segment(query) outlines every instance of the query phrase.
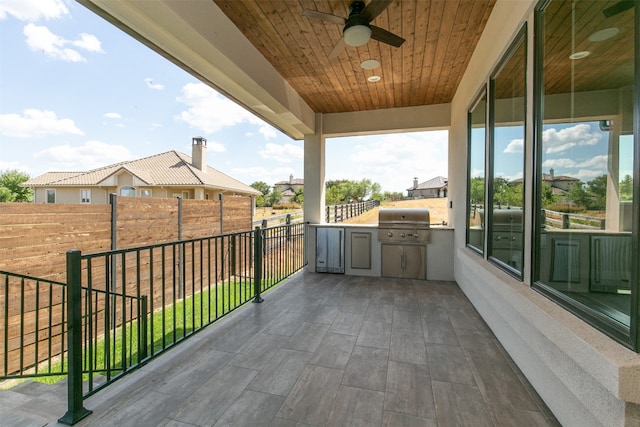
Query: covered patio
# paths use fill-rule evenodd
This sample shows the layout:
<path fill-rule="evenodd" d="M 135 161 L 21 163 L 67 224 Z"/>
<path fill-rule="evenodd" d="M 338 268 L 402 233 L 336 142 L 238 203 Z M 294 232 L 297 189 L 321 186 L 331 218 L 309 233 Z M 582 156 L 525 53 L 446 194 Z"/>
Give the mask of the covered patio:
<path fill-rule="evenodd" d="M 432 242 L 427 254 L 446 254 L 455 283 L 405 282 L 379 278 L 381 258 L 374 249 L 369 270 L 360 269 L 357 277 L 314 275 L 312 240 L 306 274 L 291 282 L 301 284 L 270 305 L 242 309 L 242 317 L 252 313 L 248 328 L 233 323 L 238 315 L 211 329 L 229 328 L 224 338 L 196 339 L 188 345 L 200 346 L 212 355 L 231 350 L 215 346 L 228 342 L 240 348 L 253 335 L 260 339 L 282 336 L 281 351 L 293 351 L 298 326 L 322 328 L 305 334 L 305 340 L 337 340 L 332 345 L 319 344 L 300 365 L 298 377 L 273 380 L 280 397 L 271 416 L 305 424 L 342 423 L 341 414 L 375 416 L 376 423 L 401 413 L 447 424 L 448 417 L 471 417 L 473 425 L 513 415 L 523 425 L 524 413 L 544 423 L 536 404 L 510 402 L 532 392 L 518 392 L 508 353 L 563 425 L 638 425 L 640 412 L 638 315 L 639 187 L 636 174 L 633 179 L 634 203 L 623 202 L 618 191 L 620 158 L 634 158 L 628 174 L 640 169 L 638 141 L 640 119 L 638 2 L 628 1 L 403 1 L 377 0 L 357 18 L 375 26 L 373 40 L 332 53 L 344 41 L 342 24 L 350 13 L 351 1 L 197 1 L 157 0 L 152 6 L 143 1 L 77 0 L 125 32 L 297 141 L 304 140 L 304 220 L 314 227 L 324 225 L 326 138 L 445 129 L 449 131 L 447 196 L 451 251 Z M 588 158 L 606 161 L 607 229 L 590 233 L 546 230 L 541 217 L 544 165 L 591 163 L 581 162 L 542 156 L 558 148 L 546 143 L 542 126 L 558 124 L 591 126 L 609 134 L 600 154 Z M 473 129 L 485 131 L 479 139 L 481 200 L 492 211 L 502 209 L 492 183 L 500 176 L 497 153 L 518 153 L 508 164 L 520 166 L 509 176 L 518 187 L 517 215 L 509 215 L 511 227 L 506 236 L 491 215 L 476 242 L 469 192 L 473 184 Z M 221 394 L 205 387 L 190 398 L 170 399 L 160 408 L 170 413 L 196 417 L 216 404 L 211 399 L 228 399 L 227 411 L 236 399 L 255 400 L 242 392 L 265 393 L 262 373 L 224 361 L 215 375 L 232 375 Z M 385 388 L 347 382 L 356 348 L 377 348 L 358 344 L 367 337 L 372 307 L 378 307 L 376 324 L 387 341 Z M 625 266 L 608 262 L 617 287 L 592 287 L 600 274 L 590 269 L 599 253 L 589 251 L 603 241 L 598 232 L 623 242 Z M 575 290 L 591 296 L 608 291 L 625 304 L 613 316 L 575 300 Z M 314 379 L 320 377 L 333 387 L 326 408 L 313 395 Z M 399 48 L 379 39 L 386 30 L 406 40 Z M 405 391 L 424 393 L 422 404 L 411 410 Z M 320 317 L 335 315 L 329 323 L 312 323 L 307 317 L 321 308 Z M 344 345 L 353 347 L 338 366 L 339 351 L 321 352 Z M 107 405 L 84 422 L 95 423 L 110 412 Z M 487 336 L 486 322 L 507 352 L 500 351 L 497 339 Z M 117 390 L 98 393 L 120 401 Z M 127 422 L 133 412 L 113 413 Z M 369 59 L 377 60 L 379 67 L 368 70 Z M 145 404 L 137 404 L 135 415 L 140 417 Z M 352 401 L 371 402 L 361 408 Z M 158 410 L 147 415 L 166 417 Z M 86 406 L 99 408 L 91 398 Z M 510 127 L 514 134 L 500 133 Z M 282 327 L 288 334 L 275 334 Z"/>
<path fill-rule="evenodd" d="M 427 426 L 465 425 L 474 426 L 552 426 L 558 423 L 455 282 L 359 277 L 328 274 L 300 273 L 265 295 L 263 304 L 248 304 L 170 351 L 86 400 L 83 405 L 94 412 L 77 426 L 290 426 L 300 425 Z M 12 419 L 22 425 L 56 425 L 56 419 L 65 412 L 63 403 L 57 413 L 50 399 L 44 395 L 11 408 Z"/>

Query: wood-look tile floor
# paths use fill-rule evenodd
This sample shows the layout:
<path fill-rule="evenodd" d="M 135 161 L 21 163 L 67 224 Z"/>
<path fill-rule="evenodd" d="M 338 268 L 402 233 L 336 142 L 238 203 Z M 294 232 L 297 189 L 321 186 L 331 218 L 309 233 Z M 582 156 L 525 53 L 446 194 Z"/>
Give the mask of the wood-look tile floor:
<path fill-rule="evenodd" d="M 263 304 L 248 304 L 170 351 L 85 401 L 85 407 L 94 412 L 78 426 L 367 426 L 556 426 L 557 422 L 455 283 L 301 273 L 266 295 Z"/>

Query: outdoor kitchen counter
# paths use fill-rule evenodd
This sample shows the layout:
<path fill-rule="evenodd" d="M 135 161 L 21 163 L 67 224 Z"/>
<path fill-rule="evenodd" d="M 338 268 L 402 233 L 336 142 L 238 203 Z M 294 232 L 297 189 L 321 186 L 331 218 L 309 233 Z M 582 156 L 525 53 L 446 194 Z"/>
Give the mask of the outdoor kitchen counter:
<path fill-rule="evenodd" d="M 310 224 L 308 240 L 308 264 L 306 268 L 312 272 L 316 272 L 316 228 L 336 228 L 344 230 L 344 275 L 381 277 L 381 243 L 378 239 L 378 226 L 373 224 L 348 224 L 333 223 L 329 224 Z M 434 280 L 453 281 L 453 244 L 454 232 L 453 228 L 445 226 L 431 226 L 429 232 L 429 241 L 426 245 L 426 280 Z"/>

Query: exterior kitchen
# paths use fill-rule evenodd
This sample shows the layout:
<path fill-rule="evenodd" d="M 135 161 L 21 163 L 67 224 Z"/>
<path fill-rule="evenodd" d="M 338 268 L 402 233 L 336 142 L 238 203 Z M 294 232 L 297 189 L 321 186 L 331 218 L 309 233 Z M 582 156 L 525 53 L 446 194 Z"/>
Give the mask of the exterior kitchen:
<path fill-rule="evenodd" d="M 321 273 L 334 273 L 359 276 L 453 281 L 453 228 L 431 224 L 429 210 L 425 208 L 384 208 L 379 211 L 378 224 L 311 224 L 308 236 L 309 270 Z"/>

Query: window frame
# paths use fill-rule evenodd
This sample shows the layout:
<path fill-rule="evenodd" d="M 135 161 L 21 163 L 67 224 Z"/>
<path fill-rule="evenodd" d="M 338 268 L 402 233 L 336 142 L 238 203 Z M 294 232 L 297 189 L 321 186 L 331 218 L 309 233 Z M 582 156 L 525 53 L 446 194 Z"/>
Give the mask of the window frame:
<path fill-rule="evenodd" d="M 56 189 L 45 189 L 45 199 L 47 204 L 53 204 L 57 203 L 57 194 Z M 50 193 L 53 197 L 53 201 L 50 201 L 50 197 L 49 199 Z"/>
<path fill-rule="evenodd" d="M 527 94 L 528 48 L 528 39 L 527 22 L 525 22 L 519 30 L 489 77 L 488 93 L 487 152 L 486 156 L 487 164 L 485 182 L 486 189 L 485 210 L 485 251 L 487 259 L 495 265 L 517 279 L 523 282 L 525 267 L 524 263 L 525 225 L 525 213 L 528 206 L 524 194 L 526 183 L 526 162 L 525 149 L 527 141 L 527 106 L 528 98 Z M 520 271 L 493 256 L 493 235 L 494 227 L 493 218 L 494 210 L 493 206 L 495 161 L 494 163 L 495 145 L 495 81 L 497 77 L 522 45 L 524 49 L 524 59 L 523 104 L 522 121 L 523 132 L 522 189 L 523 193 L 521 226 L 523 260 Z"/>
<path fill-rule="evenodd" d="M 602 313 L 576 301 L 550 285 L 541 281 L 541 266 L 542 262 L 540 242 L 543 227 L 542 208 L 542 141 L 544 122 L 544 103 L 545 17 L 544 13 L 547 7 L 554 0 L 542 0 L 535 6 L 534 17 L 533 111 L 533 210 L 534 214 L 532 219 L 533 229 L 531 243 L 532 262 L 531 267 L 531 288 L 558 304 L 565 309 L 614 340 L 636 352 L 640 352 L 640 315 L 639 311 L 640 273 L 639 263 L 631 262 L 631 286 L 629 328 Z M 640 56 L 637 52 L 637 47 L 640 46 L 640 6 L 635 2 L 634 18 L 635 26 L 634 42 L 636 47 L 634 60 L 633 127 L 634 142 L 633 149 L 633 167 L 635 171 L 640 171 Z M 636 173 L 633 177 L 633 197 L 631 243 L 631 252 L 632 260 L 640 255 L 640 182 L 640 174 Z"/>
<path fill-rule="evenodd" d="M 130 185 L 124 185 L 119 189 L 118 194 L 121 197 L 135 197 L 137 196 L 137 192 L 136 187 L 134 187 Z M 133 194 L 123 194 L 123 190 L 132 191 L 133 191 Z"/>
<path fill-rule="evenodd" d="M 80 192 L 80 203 L 83 204 L 91 204 L 92 195 L 91 194 L 91 189 L 81 189 Z M 87 192 L 88 197 L 85 197 L 85 192 Z"/>
<path fill-rule="evenodd" d="M 466 204 L 466 220 L 465 245 L 475 253 L 483 257 L 486 253 L 486 223 L 482 231 L 482 247 L 478 248 L 470 243 L 470 217 L 471 205 L 470 201 L 471 195 L 471 152 L 473 124 L 473 111 L 484 98 L 485 104 L 484 139 L 483 147 L 484 151 L 483 167 L 484 173 L 484 205 L 486 211 L 487 191 L 487 157 L 488 135 L 488 106 L 489 102 L 488 97 L 489 93 L 487 84 L 485 83 L 473 99 L 473 101 L 467 111 L 467 181 Z"/>

